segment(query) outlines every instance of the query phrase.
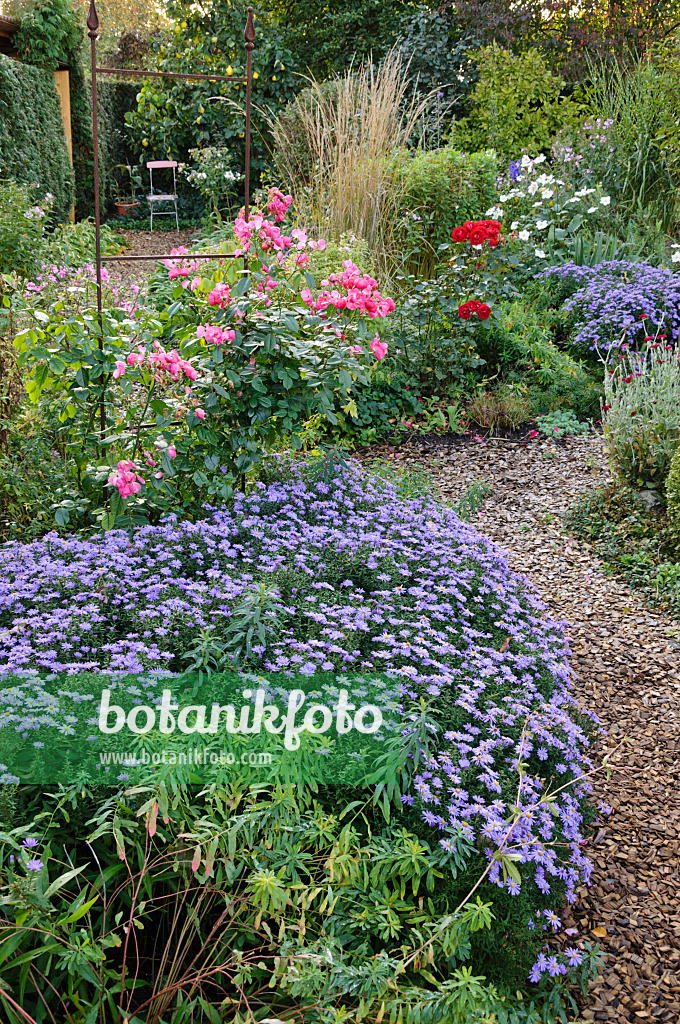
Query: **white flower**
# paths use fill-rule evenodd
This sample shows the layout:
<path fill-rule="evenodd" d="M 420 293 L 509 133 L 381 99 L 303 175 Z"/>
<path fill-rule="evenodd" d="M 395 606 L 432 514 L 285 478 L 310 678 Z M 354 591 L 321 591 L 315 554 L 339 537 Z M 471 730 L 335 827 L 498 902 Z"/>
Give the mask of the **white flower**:
<path fill-rule="evenodd" d="M 521 167 L 525 168 L 529 167 L 532 163 L 531 158 L 526 154 L 521 157 Z"/>
<path fill-rule="evenodd" d="M 539 258 L 545 259 L 546 258 L 546 254 L 545 253 L 542 249 L 536 248 L 535 251 L 535 256 Z"/>
<path fill-rule="evenodd" d="M 606 206 L 610 204 L 611 202 L 611 197 L 609 196 L 603 196 L 600 200 L 600 204 Z"/>
<path fill-rule="evenodd" d="M 509 195 L 502 195 L 498 198 L 500 203 L 505 203 L 509 199 Z"/>
<path fill-rule="evenodd" d="M 511 224 L 511 228 L 510 229 L 511 231 L 515 231 L 517 230 L 519 226 L 519 222 L 514 220 Z"/>
<path fill-rule="evenodd" d="M 534 195 L 538 190 L 538 185 L 536 182 L 532 182 L 528 187 L 528 193 L 532 195 Z"/>
<path fill-rule="evenodd" d="M 542 198 L 547 200 L 551 198 L 555 190 L 546 188 L 541 190 L 541 194 Z"/>
<path fill-rule="evenodd" d="M 519 239 L 522 241 L 528 241 L 530 237 L 530 233 L 529 231 L 525 229 L 526 230 L 521 230 L 518 235 Z"/>
<path fill-rule="evenodd" d="M 596 212 L 597 208 L 598 207 L 592 207 L 588 209 L 587 212 L 590 213 Z"/>
<path fill-rule="evenodd" d="M 502 217 L 504 213 L 503 209 L 499 207 L 491 207 L 488 211 L 487 209 L 485 216 L 493 218 L 498 219 Z"/>
<path fill-rule="evenodd" d="M 542 230 L 546 228 L 548 225 L 548 221 L 544 220 L 538 220 L 536 223 L 536 227 L 538 230 Z"/>
<path fill-rule="evenodd" d="M 671 261 L 676 263 L 680 261 L 680 251 L 677 251 L 673 253 L 671 257 Z"/>
<path fill-rule="evenodd" d="M 534 164 L 539 164 L 543 162 L 545 162 L 546 158 L 545 154 L 541 154 L 534 159 Z"/>

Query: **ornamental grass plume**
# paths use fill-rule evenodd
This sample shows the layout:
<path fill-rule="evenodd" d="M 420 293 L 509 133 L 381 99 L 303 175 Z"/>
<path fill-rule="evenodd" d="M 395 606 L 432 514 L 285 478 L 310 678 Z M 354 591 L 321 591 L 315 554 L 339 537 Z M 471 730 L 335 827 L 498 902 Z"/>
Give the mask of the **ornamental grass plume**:
<path fill-rule="evenodd" d="M 680 366 L 677 351 L 660 336 L 642 353 L 634 352 L 624 347 L 614 364 L 610 363 L 604 380 L 603 426 L 608 448 L 611 468 L 614 476 L 634 487 L 661 487 L 670 469 L 673 456 L 680 445 Z"/>
<path fill-rule="evenodd" d="M 388 276 L 398 263 L 399 251 L 395 228 L 406 184 L 404 176 L 399 174 L 399 160 L 431 98 L 431 93 L 418 102 L 414 91 L 411 100 L 406 99 L 413 85 L 408 66 L 394 49 L 377 68 L 368 62 L 349 69 L 345 75 L 334 79 L 330 89 L 310 78 L 310 86 L 292 105 L 292 117 L 282 117 L 270 122 L 281 178 L 292 183 L 298 215 L 302 222 L 337 242 L 345 232 L 369 241 L 382 273 Z M 301 127 L 309 159 L 303 163 L 299 158 L 299 137 Z"/>

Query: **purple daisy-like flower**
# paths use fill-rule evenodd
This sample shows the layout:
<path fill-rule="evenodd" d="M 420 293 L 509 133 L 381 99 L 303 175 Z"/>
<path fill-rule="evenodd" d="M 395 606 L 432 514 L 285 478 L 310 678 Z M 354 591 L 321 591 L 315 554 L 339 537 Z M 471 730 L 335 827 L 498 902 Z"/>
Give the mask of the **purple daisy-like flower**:
<path fill-rule="evenodd" d="M 574 947 L 567 947 L 564 951 L 569 966 L 575 967 L 580 965 L 583 959 L 583 955 L 580 950 Z"/>
<path fill-rule="evenodd" d="M 35 838 L 29 837 L 24 840 L 22 844 L 23 848 L 34 848 L 39 846 L 39 841 Z"/>
<path fill-rule="evenodd" d="M 548 961 L 548 973 L 550 977 L 556 977 L 567 972 L 565 965 L 559 962 L 557 956 L 551 956 Z"/>
<path fill-rule="evenodd" d="M 42 870 L 44 866 L 43 862 L 39 858 L 35 858 L 28 861 L 26 866 L 28 871 L 33 872 L 38 872 Z"/>

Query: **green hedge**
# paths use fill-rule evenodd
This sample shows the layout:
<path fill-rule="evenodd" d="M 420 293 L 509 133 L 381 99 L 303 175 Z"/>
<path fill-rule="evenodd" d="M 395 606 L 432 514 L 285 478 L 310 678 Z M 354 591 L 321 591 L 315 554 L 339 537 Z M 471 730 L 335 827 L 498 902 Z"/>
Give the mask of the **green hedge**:
<path fill-rule="evenodd" d="M 52 72 L 34 67 L 0 55 L 0 177 L 10 177 L 25 183 L 38 182 L 42 190 L 52 193 L 54 200 L 53 215 L 55 220 L 65 220 L 74 198 L 74 178 L 69 159 L 64 132 L 59 101 Z"/>

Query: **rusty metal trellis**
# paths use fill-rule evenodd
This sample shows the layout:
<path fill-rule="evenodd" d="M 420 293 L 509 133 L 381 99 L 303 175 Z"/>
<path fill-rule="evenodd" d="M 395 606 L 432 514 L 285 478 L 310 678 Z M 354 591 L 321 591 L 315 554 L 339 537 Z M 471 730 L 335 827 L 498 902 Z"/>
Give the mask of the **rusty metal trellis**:
<path fill-rule="evenodd" d="M 102 315 L 101 262 L 127 259 L 144 260 L 159 260 L 173 258 L 171 254 L 157 254 L 133 257 L 115 256 L 102 258 L 100 237 L 101 231 L 99 193 L 99 163 L 97 107 L 97 74 L 114 74 L 136 77 L 156 77 L 198 81 L 226 81 L 234 83 L 246 84 L 244 181 L 245 187 L 245 215 L 247 220 L 249 215 L 252 70 L 252 53 L 255 43 L 255 32 L 252 7 L 249 7 L 244 34 L 246 54 L 246 78 L 208 74 L 191 74 L 164 72 L 151 72 L 135 69 L 99 68 L 96 62 L 96 42 L 99 32 L 99 19 L 94 0 L 90 0 L 87 22 L 88 33 L 91 43 L 91 76 L 94 176 L 95 233 L 96 277 L 98 314 Z M 234 253 L 191 253 L 191 259 L 236 258 Z"/>
<path fill-rule="evenodd" d="M 102 262 L 118 260 L 155 260 L 174 259 L 173 255 L 159 254 L 129 257 L 124 255 L 101 257 L 101 233 L 99 179 L 99 159 L 97 105 L 97 74 L 114 74 L 133 77 L 153 77 L 200 81 L 227 81 L 246 85 L 244 182 L 245 190 L 245 218 L 249 219 L 251 122 L 252 54 L 255 44 L 255 31 L 253 17 L 253 8 L 249 6 L 244 34 L 246 57 L 246 78 L 208 74 L 191 74 L 164 72 L 152 72 L 135 69 L 97 68 L 96 45 L 100 24 L 94 0 L 90 0 L 90 4 L 86 23 L 91 44 L 91 74 L 95 229 L 96 285 L 98 317 L 100 326 L 99 349 L 103 350 Z M 222 259 L 237 258 L 236 253 L 190 253 L 191 259 Z M 100 432 L 103 440 L 106 430 L 106 420 L 105 403 L 103 397 L 100 403 Z"/>

